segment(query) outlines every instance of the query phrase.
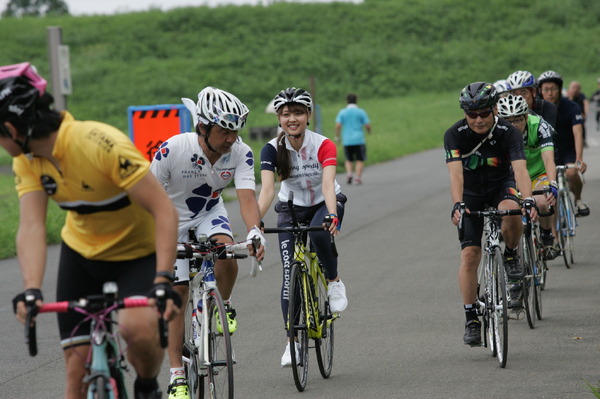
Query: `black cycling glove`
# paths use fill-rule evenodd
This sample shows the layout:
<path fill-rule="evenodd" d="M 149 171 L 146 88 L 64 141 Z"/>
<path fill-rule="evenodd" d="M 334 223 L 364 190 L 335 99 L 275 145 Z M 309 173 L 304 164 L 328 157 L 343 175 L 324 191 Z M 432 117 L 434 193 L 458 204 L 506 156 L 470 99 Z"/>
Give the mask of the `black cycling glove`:
<path fill-rule="evenodd" d="M 147 295 L 148 298 L 155 298 L 160 301 L 165 301 L 168 299 L 172 299 L 174 303 L 177 307 L 181 307 L 182 303 L 181 299 L 178 293 L 175 291 L 170 283 L 160 282 L 155 284 L 150 290 Z"/>
<path fill-rule="evenodd" d="M 457 210 L 460 210 L 462 202 L 459 201 L 454 204 L 451 213 L 451 219 L 452 219 L 454 215 Z"/>
<path fill-rule="evenodd" d="M 13 310 L 16 315 L 17 310 L 17 306 L 18 302 L 24 302 L 28 305 L 34 305 L 37 300 L 43 300 L 43 296 L 40 289 L 28 289 L 21 293 L 16 295 L 13 299 Z"/>

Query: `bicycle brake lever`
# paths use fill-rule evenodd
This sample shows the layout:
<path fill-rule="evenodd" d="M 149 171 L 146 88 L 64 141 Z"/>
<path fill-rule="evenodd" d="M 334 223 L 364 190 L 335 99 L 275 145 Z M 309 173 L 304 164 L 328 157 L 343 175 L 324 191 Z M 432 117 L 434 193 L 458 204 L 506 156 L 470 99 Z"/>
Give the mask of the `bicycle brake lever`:
<path fill-rule="evenodd" d="M 256 257 L 257 252 L 260 245 L 261 243 L 260 238 L 258 235 L 251 239 L 252 243 L 253 249 L 255 256 L 252 260 L 252 265 L 250 273 L 251 277 L 255 277 L 257 273 L 257 270 L 262 272 L 262 262 L 258 261 Z"/>

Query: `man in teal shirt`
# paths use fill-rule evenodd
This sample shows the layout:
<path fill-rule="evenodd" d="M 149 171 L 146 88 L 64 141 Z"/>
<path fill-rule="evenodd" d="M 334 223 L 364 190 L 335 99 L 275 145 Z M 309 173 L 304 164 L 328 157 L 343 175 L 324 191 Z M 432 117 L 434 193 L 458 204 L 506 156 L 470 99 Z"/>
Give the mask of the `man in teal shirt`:
<path fill-rule="evenodd" d="M 345 167 L 347 175 L 347 184 L 352 184 L 353 178 L 356 184 L 362 184 L 362 174 L 364 167 L 364 161 L 366 160 L 365 129 L 370 135 L 371 131 L 370 121 L 366 112 L 357 106 L 357 96 L 353 92 L 347 95 L 347 105 L 344 109 L 340 110 L 336 118 L 336 141 L 339 142 L 341 134 L 345 157 Z M 353 174 L 353 162 L 355 162 L 355 169 Z"/>

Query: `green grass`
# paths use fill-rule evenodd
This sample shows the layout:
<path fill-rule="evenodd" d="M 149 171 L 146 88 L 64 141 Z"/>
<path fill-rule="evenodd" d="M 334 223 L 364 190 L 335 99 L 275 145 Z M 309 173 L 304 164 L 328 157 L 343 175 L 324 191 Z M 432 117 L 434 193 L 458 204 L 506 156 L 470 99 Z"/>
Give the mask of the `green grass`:
<path fill-rule="evenodd" d="M 345 96 L 350 90 L 358 93 L 360 106 L 366 109 L 372 121 L 373 133 L 368 138 L 368 165 L 441 145 L 443 132 L 461 116 L 457 103 L 459 89 L 476 80 L 496 81 L 519 69 L 526 69 L 537 75 L 548 69 L 557 70 L 568 81 L 578 79 L 588 97 L 596 88 L 600 41 L 581 39 L 600 37 L 600 2 L 593 0 L 491 0 L 484 6 L 462 0 L 366 0 L 361 4 L 336 3 L 320 4 L 278 3 L 266 6 L 189 7 L 162 12 L 158 10 L 109 16 L 3 18 L 0 24 L 0 37 L 6 38 L 0 47 L 0 65 L 30 61 L 48 78 L 47 26 L 61 26 L 63 43 L 69 45 L 73 92 L 67 101 L 68 109 L 80 120 L 96 120 L 111 124 L 128 134 L 127 106 L 178 103 L 181 97 L 194 98 L 202 87 L 212 85 L 234 93 L 251 108 L 247 127 L 240 133 L 258 157 L 264 143 L 247 141 L 250 127 L 277 125 L 276 116 L 263 113 L 266 105 L 279 90 L 293 85 L 311 90 L 322 110 L 323 134 L 333 138 L 335 114 L 345 105 Z M 14 255 L 14 233 L 18 222 L 17 201 L 11 178 L 0 178 L 0 198 L 2 230 L 0 234 L 1 257 Z M 64 214 L 52 204 L 49 213 L 49 242 L 57 242 Z M 10 157 L 0 149 L 0 165 L 10 165 Z M 343 157 L 341 151 L 338 157 L 341 172 Z"/>

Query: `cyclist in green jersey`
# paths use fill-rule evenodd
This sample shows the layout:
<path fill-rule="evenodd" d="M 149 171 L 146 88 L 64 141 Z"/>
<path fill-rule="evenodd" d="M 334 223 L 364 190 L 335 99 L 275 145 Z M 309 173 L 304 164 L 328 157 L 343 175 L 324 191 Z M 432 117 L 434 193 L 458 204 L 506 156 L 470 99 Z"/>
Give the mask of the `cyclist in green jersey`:
<path fill-rule="evenodd" d="M 553 141 L 554 129 L 542 118 L 530 112 L 527 102 L 522 96 L 509 94 L 498 101 L 498 115 L 515 126 L 523 135 L 528 170 L 532 183 L 532 190 L 540 190 L 550 186 L 551 194 L 535 196 L 536 203 L 541 213 L 547 213 L 549 205 L 554 207 L 558 191 L 558 186 L 556 182 L 556 166 L 554 160 L 554 145 Z M 554 236 L 552 232 L 552 216 L 540 217 L 541 235 L 541 240 L 546 248 L 547 259 L 554 259 L 558 253 L 558 249 L 554 243 Z"/>

